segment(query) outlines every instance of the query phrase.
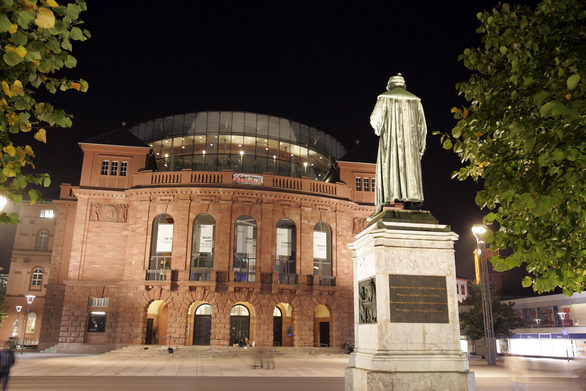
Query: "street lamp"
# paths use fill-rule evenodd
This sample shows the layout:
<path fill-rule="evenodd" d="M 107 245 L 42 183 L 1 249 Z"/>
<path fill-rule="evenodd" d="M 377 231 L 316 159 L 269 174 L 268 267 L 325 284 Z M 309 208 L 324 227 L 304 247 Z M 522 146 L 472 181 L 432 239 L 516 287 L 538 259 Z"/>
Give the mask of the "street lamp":
<path fill-rule="evenodd" d="M 566 314 L 567 316 L 566 312 L 558 312 L 558 316 L 559 316 L 562 322 L 562 337 L 565 337 L 569 340 L 568 334 L 566 329 L 565 328 L 565 324 L 564 322 Z M 567 361 L 569 362 L 568 343 L 569 342 L 566 342 L 565 347 L 566 351 Z"/>
<path fill-rule="evenodd" d="M 19 322 L 20 315 L 21 309 L 22 311 L 23 306 L 19 305 L 16 306 L 17 314 L 17 315 L 14 328 L 13 329 L 13 336 L 17 337 L 16 338 L 16 343 L 18 346 L 19 342 L 19 326 L 20 320 Z"/>
<path fill-rule="evenodd" d="M 477 242 L 477 249 L 479 260 L 480 287 L 481 291 L 482 304 L 484 323 L 484 329 L 486 349 L 487 361 L 487 365 L 496 365 L 496 342 L 494 334 L 494 329 L 489 279 L 487 262 L 488 260 L 485 243 L 482 239 L 482 235 L 486 233 L 488 229 L 482 225 L 473 225 L 472 230 Z"/>
<path fill-rule="evenodd" d="M 27 303 L 27 311 L 24 326 L 23 336 L 22 340 L 21 349 L 21 354 L 23 354 L 25 341 L 27 324 L 28 322 L 28 317 L 30 310 L 30 308 L 36 296 L 34 295 L 25 295 Z"/>

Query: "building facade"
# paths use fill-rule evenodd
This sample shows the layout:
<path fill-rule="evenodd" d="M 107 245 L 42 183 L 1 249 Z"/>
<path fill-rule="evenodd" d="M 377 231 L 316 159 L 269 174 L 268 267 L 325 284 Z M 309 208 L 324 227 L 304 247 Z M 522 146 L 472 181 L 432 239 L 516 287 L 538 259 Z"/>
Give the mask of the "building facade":
<path fill-rule="evenodd" d="M 207 112 L 187 114 L 146 122 L 128 130 L 117 130 L 80 144 L 84 154 L 79 186 L 62 185 L 60 198 L 53 202 L 55 214 L 50 261 L 43 265 L 45 286 L 39 348 L 54 346 L 61 352 L 98 352 L 130 344 L 198 345 L 226 346 L 244 341 L 260 346 L 340 346 L 353 342 L 352 265 L 348 245 L 365 226 L 366 218 L 373 212 L 375 165 L 341 161 L 344 149 L 334 138 L 318 130 L 285 119 L 251 113 Z"/>

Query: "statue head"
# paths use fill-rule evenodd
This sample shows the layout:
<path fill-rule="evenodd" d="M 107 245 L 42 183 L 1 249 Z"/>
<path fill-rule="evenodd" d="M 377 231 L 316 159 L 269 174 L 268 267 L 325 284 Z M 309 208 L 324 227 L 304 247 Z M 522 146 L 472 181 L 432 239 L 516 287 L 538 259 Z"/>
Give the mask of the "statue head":
<path fill-rule="evenodd" d="M 388 82 L 387 86 L 387 90 L 389 91 L 395 88 L 401 88 L 406 89 L 406 84 L 404 79 L 400 72 L 396 75 L 391 77 Z"/>

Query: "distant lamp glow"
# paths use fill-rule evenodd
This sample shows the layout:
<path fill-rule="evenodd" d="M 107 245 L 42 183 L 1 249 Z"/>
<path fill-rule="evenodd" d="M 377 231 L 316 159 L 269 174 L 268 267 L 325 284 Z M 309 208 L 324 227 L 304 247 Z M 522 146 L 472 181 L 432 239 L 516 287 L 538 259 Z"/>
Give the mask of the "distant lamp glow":
<path fill-rule="evenodd" d="M 204 156 L 206 154 L 206 150 L 203 150 L 202 153 Z"/>
<path fill-rule="evenodd" d="M 240 152 L 241 157 L 243 154 L 244 156 L 244 152 L 242 149 Z"/>
<path fill-rule="evenodd" d="M 7 203 L 7 199 L 4 196 L 0 195 L 0 211 L 5 207 Z"/>
<path fill-rule="evenodd" d="M 487 232 L 487 228 L 485 226 L 476 224 L 472 227 L 472 231 L 475 237 L 479 240 L 479 235 L 482 235 Z"/>
<path fill-rule="evenodd" d="M 26 295 L 27 304 L 31 305 L 36 297 L 35 295 Z"/>

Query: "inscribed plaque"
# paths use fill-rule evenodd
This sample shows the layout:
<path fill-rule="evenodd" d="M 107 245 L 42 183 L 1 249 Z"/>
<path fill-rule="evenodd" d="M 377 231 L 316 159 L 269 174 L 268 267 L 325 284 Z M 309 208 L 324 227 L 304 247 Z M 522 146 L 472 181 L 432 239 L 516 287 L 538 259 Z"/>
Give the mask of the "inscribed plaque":
<path fill-rule="evenodd" d="M 391 275 L 389 275 L 390 309 L 390 322 L 415 323 L 449 323 L 448 304 L 447 297 L 446 280 L 445 276 L 392 275 Z"/>

